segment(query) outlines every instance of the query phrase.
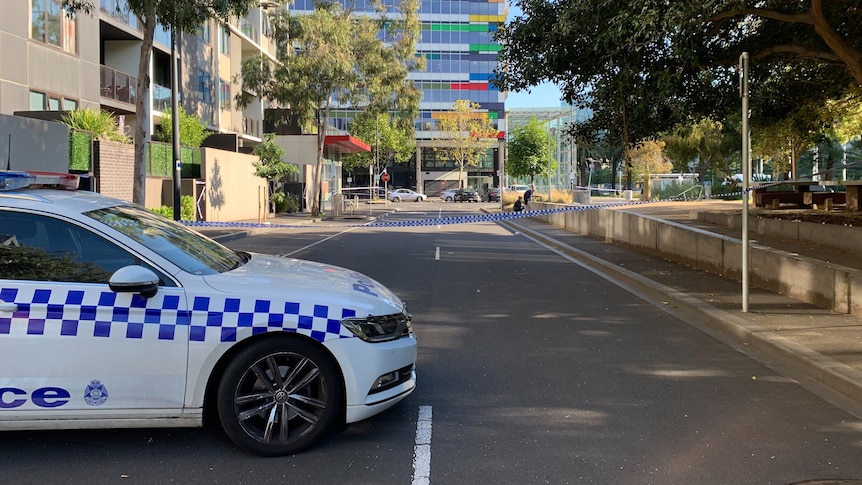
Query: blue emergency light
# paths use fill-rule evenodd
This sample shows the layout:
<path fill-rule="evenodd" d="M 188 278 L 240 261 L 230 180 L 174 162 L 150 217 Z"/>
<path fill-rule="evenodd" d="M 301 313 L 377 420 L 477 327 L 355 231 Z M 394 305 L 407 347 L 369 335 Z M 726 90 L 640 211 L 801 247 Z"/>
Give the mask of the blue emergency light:
<path fill-rule="evenodd" d="M 22 171 L 0 171 L 0 191 L 7 191 L 21 189 L 36 186 L 41 186 L 51 188 L 60 188 L 68 190 L 76 190 L 78 187 L 78 176 L 74 174 L 32 171 L 28 172 Z"/>

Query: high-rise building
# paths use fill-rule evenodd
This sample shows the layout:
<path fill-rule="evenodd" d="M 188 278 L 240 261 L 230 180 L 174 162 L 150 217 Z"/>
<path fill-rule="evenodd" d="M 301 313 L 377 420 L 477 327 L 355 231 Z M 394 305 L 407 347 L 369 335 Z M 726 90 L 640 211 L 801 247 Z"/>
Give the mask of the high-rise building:
<path fill-rule="evenodd" d="M 497 57 L 501 45 L 493 40 L 494 33 L 506 21 L 507 5 L 503 0 L 422 0 L 420 7 L 421 37 L 416 53 L 425 57 L 427 66 L 423 72 L 414 72 L 409 76 L 423 93 L 420 105 L 420 113 L 415 122 L 417 149 L 415 159 L 405 166 L 390 166 L 387 171 L 392 177 L 391 186 L 413 188 L 432 196 L 438 195 L 442 190 L 459 186 L 459 169 L 454 161 L 439 159 L 432 147 L 445 135 L 437 128 L 437 122 L 447 111 L 451 111 L 456 100 L 465 99 L 478 104 L 482 112 L 492 119 L 501 136 L 477 167 L 465 167 L 466 180 L 461 181 L 464 186 L 471 186 L 480 190 L 484 187 L 499 185 L 499 168 L 504 155 L 505 112 L 504 103 L 506 95 L 495 88 L 491 81 L 498 64 Z M 315 0 L 296 0 L 291 6 L 291 12 L 299 14 L 313 10 Z M 333 123 L 340 129 L 349 129 L 349 112 L 343 111 L 335 115 L 342 117 Z M 371 2 L 360 0 L 346 5 L 357 11 L 372 10 Z"/>

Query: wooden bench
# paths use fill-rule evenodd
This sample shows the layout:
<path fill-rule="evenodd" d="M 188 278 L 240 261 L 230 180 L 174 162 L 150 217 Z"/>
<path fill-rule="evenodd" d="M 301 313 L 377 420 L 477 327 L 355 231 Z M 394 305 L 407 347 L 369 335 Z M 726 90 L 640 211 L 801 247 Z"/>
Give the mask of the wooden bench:
<path fill-rule="evenodd" d="M 810 206 L 814 204 L 821 205 L 825 204 L 827 199 L 832 199 L 833 204 L 846 204 L 846 193 L 842 192 L 803 192 L 803 205 Z"/>

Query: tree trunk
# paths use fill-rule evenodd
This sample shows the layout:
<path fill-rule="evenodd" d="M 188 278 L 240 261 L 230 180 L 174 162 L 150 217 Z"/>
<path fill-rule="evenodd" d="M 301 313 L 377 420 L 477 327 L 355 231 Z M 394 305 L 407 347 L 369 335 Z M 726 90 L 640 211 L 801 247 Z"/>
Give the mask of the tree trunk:
<path fill-rule="evenodd" d="M 132 201 L 144 206 L 146 197 L 146 149 L 150 134 L 150 62 L 155 28 L 157 20 L 154 12 L 149 12 L 144 19 L 138 15 L 138 21 L 143 25 L 143 38 L 140 51 L 140 56 L 135 96 L 136 114 L 136 119 L 134 135 L 134 173 Z"/>

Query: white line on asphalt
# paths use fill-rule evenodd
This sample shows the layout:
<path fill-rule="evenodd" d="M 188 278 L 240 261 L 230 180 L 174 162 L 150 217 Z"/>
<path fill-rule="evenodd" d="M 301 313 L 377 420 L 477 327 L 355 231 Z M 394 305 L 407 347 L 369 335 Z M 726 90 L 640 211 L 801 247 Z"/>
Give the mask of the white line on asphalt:
<path fill-rule="evenodd" d="M 435 252 L 435 260 L 439 261 L 440 259 L 440 248 L 438 247 L 436 247 Z"/>
<path fill-rule="evenodd" d="M 412 485 L 430 485 L 431 444 L 432 426 L 432 406 L 419 406 L 414 452 L 413 469 L 414 469 Z"/>
<path fill-rule="evenodd" d="M 289 253 L 284 254 L 281 256 L 285 256 L 289 257 L 295 254 L 310 248 L 316 245 L 324 242 L 328 240 L 336 237 L 348 232 L 349 232 L 359 228 L 357 227 L 350 228 L 320 240 L 301 248 L 295 250 Z"/>

